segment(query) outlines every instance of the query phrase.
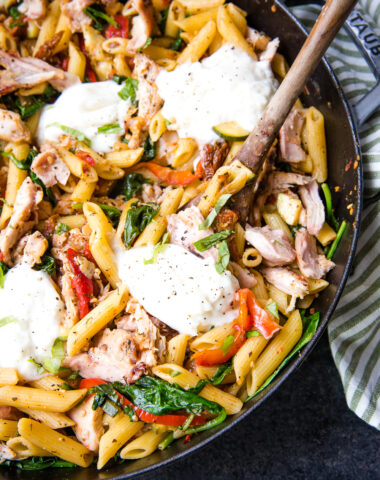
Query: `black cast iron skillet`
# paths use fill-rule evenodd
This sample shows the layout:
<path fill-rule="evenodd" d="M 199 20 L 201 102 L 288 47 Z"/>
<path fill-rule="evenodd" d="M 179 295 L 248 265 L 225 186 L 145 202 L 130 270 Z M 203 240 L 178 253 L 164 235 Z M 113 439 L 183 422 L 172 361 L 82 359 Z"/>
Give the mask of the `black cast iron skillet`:
<path fill-rule="evenodd" d="M 336 306 L 350 271 L 357 241 L 362 203 L 362 169 L 360 159 L 360 152 L 354 118 L 332 71 L 327 62 L 323 60 L 307 85 L 307 92 L 302 99 L 306 106 L 315 105 L 325 116 L 329 167 L 329 184 L 333 193 L 333 198 L 337 216 L 341 220 L 346 219 L 349 225 L 335 255 L 336 268 L 328 275 L 330 285 L 320 296 L 313 306 L 322 313 L 322 319 L 316 334 L 300 355 L 293 358 L 268 387 L 245 405 L 239 413 L 230 417 L 220 426 L 192 437 L 191 442 L 185 444 L 181 439 L 162 452 L 158 451 L 147 458 L 116 465 L 99 472 L 94 467 L 87 469 L 52 469 L 34 472 L 0 469 L 0 480 L 10 479 L 31 480 L 77 480 L 126 479 L 174 461 L 198 449 L 239 422 L 254 410 L 280 386 L 293 371 L 297 369 L 319 340 Z M 254 28 L 265 31 L 270 37 L 279 37 L 281 42 L 281 51 L 289 61 L 293 61 L 305 39 L 306 33 L 302 26 L 283 5 L 272 0 L 235 0 L 235 3 L 248 12 L 248 23 Z M 363 112 L 363 104 L 357 108 L 357 115 L 362 121 L 374 111 L 380 95 L 375 94 Z M 353 12 L 348 20 L 349 28 L 354 35 L 358 22 L 363 24 L 364 20 L 355 19 L 356 12 Z M 371 44 L 365 44 L 365 39 L 362 35 L 362 47 L 367 47 L 367 55 L 371 56 Z M 375 68 L 377 61 L 372 59 L 371 67 Z M 340 187 L 339 193 L 334 192 L 335 185 Z M 346 208 L 352 203 L 352 211 Z M 357 160 L 357 168 L 353 168 Z"/>

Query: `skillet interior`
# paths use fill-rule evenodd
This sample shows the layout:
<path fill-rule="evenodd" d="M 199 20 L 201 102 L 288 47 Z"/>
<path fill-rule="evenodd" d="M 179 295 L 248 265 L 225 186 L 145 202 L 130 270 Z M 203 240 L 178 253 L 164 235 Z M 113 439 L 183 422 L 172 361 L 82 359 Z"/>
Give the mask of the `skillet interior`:
<path fill-rule="evenodd" d="M 357 159 L 360 152 L 351 114 L 336 79 L 326 61 L 320 64 L 307 86 L 308 93 L 302 100 L 306 106 L 314 105 L 325 115 L 329 169 L 329 181 L 338 218 L 347 220 L 349 225 L 334 258 L 337 266 L 328 276 L 330 285 L 320 296 L 314 306 L 322 313 L 322 320 L 318 330 L 312 340 L 303 351 L 301 356 L 296 356 L 282 371 L 266 390 L 245 405 L 241 411 L 233 417 L 229 417 L 223 425 L 192 437 L 192 441 L 186 444 L 182 441 L 177 442 L 163 452 L 157 452 L 147 458 L 115 466 L 97 473 L 96 468 L 82 469 L 51 469 L 42 471 L 28 472 L 0 469 L 0 480 L 17 478 L 21 480 L 27 479 L 50 480 L 78 480 L 125 479 L 173 461 L 199 448 L 235 424 L 260 405 L 287 377 L 306 357 L 321 336 L 341 294 L 350 269 L 357 240 L 361 206 L 362 177 L 361 163 L 357 169 L 345 167 Z M 276 2 L 266 0 L 235 0 L 234 2 L 249 13 L 248 22 L 254 28 L 265 31 L 271 37 L 279 36 L 281 43 L 280 52 L 284 54 L 288 61 L 292 62 L 305 38 L 305 33 L 302 27 L 282 5 Z M 353 215 L 347 209 L 348 204 L 353 204 Z M 334 187 L 340 185 L 340 191 L 334 194 Z"/>

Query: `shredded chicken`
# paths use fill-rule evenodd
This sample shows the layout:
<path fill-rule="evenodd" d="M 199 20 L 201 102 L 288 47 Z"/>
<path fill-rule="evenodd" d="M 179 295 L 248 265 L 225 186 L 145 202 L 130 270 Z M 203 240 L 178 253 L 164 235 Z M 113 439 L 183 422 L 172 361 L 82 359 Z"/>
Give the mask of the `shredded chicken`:
<path fill-rule="evenodd" d="M 21 119 L 19 114 L 11 111 L 0 108 L 0 140 L 4 140 L 10 142 L 30 141 L 30 133 L 27 127 Z M 1 82 L 1 71 L 0 73 L 0 84 Z M 1 85 L 0 88 L 1 91 Z"/>
<path fill-rule="evenodd" d="M 9 447 L 8 447 L 6 443 L 2 442 L 0 442 L 0 463 L 2 463 L 7 460 L 15 460 L 21 457 L 15 452 Z"/>
<path fill-rule="evenodd" d="M 92 405 L 95 397 L 91 395 L 80 404 L 68 412 L 69 417 L 77 423 L 73 428 L 75 434 L 78 440 L 90 450 L 90 451 L 97 452 L 99 448 L 99 441 L 104 432 L 104 429 L 102 421 L 103 417 L 103 410 L 99 407 L 95 410 L 92 409 Z"/>
<path fill-rule="evenodd" d="M 295 245 L 298 265 L 301 272 L 305 277 L 310 277 L 315 279 L 319 279 L 326 275 L 327 272 L 335 266 L 334 262 L 330 261 L 323 254 L 318 254 L 316 242 L 315 238 L 312 236 L 303 228 L 296 232 L 295 241 Z"/>
<path fill-rule="evenodd" d="M 283 161 L 291 163 L 296 163 L 304 161 L 306 159 L 306 155 L 301 145 L 301 135 L 306 115 L 306 110 L 303 109 L 293 108 L 284 123 L 279 132 L 280 146 L 281 156 Z"/>
<path fill-rule="evenodd" d="M 79 82 L 78 77 L 62 70 L 54 67 L 44 61 L 37 58 L 29 57 L 18 58 L 9 54 L 0 49 L 0 65 L 4 67 L 0 72 L 0 96 L 12 92 L 20 88 L 29 88 L 47 81 L 57 90 L 62 91 L 75 83 Z"/>
<path fill-rule="evenodd" d="M 138 98 L 138 116 L 144 119 L 147 125 L 148 125 L 155 114 L 159 111 L 162 106 L 163 102 L 158 93 L 158 89 L 154 82 L 160 70 L 159 66 L 152 60 L 143 54 L 137 54 L 134 58 L 134 69 L 133 73 L 138 81 L 137 100 Z"/>
<path fill-rule="evenodd" d="M 231 268 L 233 274 L 237 279 L 241 288 L 250 288 L 254 287 L 257 283 L 257 282 L 256 278 L 252 275 L 250 273 L 248 269 L 241 267 L 238 263 L 231 261 L 230 261 L 229 265 Z"/>
<path fill-rule="evenodd" d="M 290 263 L 294 261 L 296 257 L 296 253 L 289 241 L 289 240 L 286 234 L 283 230 L 277 229 L 272 230 L 269 226 L 261 227 L 252 227 L 247 224 L 245 236 L 247 241 L 255 248 L 259 251 L 268 266 L 274 267 L 275 266 L 282 266 Z"/>
<path fill-rule="evenodd" d="M 294 309 L 295 302 L 297 298 L 303 298 L 307 293 L 308 289 L 308 285 L 305 279 L 300 275 L 299 275 L 287 268 L 278 268 L 263 268 L 261 271 L 267 281 L 282 291 L 292 296 L 291 302 L 288 308 L 288 312 Z"/>
<path fill-rule="evenodd" d="M 126 123 L 126 127 L 131 133 L 131 137 L 128 142 L 129 148 L 134 149 L 139 148 L 143 143 L 147 135 L 146 129 L 145 128 L 146 124 L 144 118 L 140 117 L 141 116 L 137 116 L 129 119 Z"/>
<path fill-rule="evenodd" d="M 170 234 L 171 243 L 181 246 L 193 253 L 204 258 L 213 258 L 216 262 L 218 254 L 216 247 L 213 247 L 203 252 L 199 252 L 194 245 L 195 242 L 204 238 L 212 234 L 213 230 L 209 228 L 202 230 L 199 229 L 200 224 L 205 220 L 202 215 L 197 206 L 191 206 L 182 211 L 168 216 L 167 219 L 168 222 L 167 229 Z"/>
<path fill-rule="evenodd" d="M 170 191 L 174 188 L 171 186 L 164 188 L 156 184 L 142 184 L 142 192 L 141 196 L 144 203 L 154 202 L 155 203 L 161 204 L 164 199 L 169 191 Z"/>
<path fill-rule="evenodd" d="M 74 32 L 80 32 L 83 25 L 88 25 L 91 23 L 91 19 L 84 11 L 85 8 L 89 6 L 95 2 L 95 0 L 71 0 L 61 6 L 62 10 L 65 16 L 69 19 L 71 30 Z"/>
<path fill-rule="evenodd" d="M 130 315 L 128 319 L 118 324 L 118 328 L 112 330 L 107 328 L 98 334 L 94 339 L 93 346 L 85 353 L 64 359 L 65 365 L 75 370 L 79 370 L 82 378 L 99 377 L 107 381 L 125 380 L 129 383 L 133 383 L 144 373 L 157 364 L 158 360 L 162 360 L 165 352 L 166 339 L 162 337 L 141 305 L 134 300 L 128 303 L 126 310 Z"/>
<path fill-rule="evenodd" d="M 280 193 L 294 186 L 300 186 L 309 184 L 312 180 L 312 178 L 308 176 L 303 175 L 294 173 L 290 173 L 279 171 L 274 171 L 269 175 L 269 180 L 271 183 L 271 193 L 275 194 Z"/>
<path fill-rule="evenodd" d="M 299 188 L 299 193 L 304 206 L 306 210 L 306 220 L 307 228 L 308 232 L 312 235 L 318 235 L 323 226 L 325 219 L 325 212 L 323 203 L 319 195 L 318 188 L 318 183 L 315 181 Z"/>
<path fill-rule="evenodd" d="M 132 20 L 131 39 L 128 44 L 128 50 L 130 53 L 134 53 L 144 46 L 149 38 L 151 37 L 155 26 L 154 11 L 150 0 L 130 0 L 131 7 L 137 11 L 138 15 L 134 16 Z"/>
<path fill-rule="evenodd" d="M 275 38 L 269 42 L 264 51 L 260 53 L 259 58 L 260 61 L 267 61 L 271 62 L 277 52 L 280 43 L 279 38 Z"/>
<path fill-rule="evenodd" d="M 65 185 L 70 175 L 70 171 L 57 152 L 53 145 L 49 144 L 46 144 L 41 147 L 41 153 L 35 157 L 31 166 L 32 171 L 38 176 L 47 187 L 50 187 L 58 183 Z"/>
<path fill-rule="evenodd" d="M 12 255 L 13 261 L 16 264 L 23 262 L 28 263 L 32 267 L 37 264 L 41 262 L 41 257 L 46 251 L 48 247 L 48 240 L 38 231 L 33 232 L 35 233 L 24 236 L 19 242 Z"/>
<path fill-rule="evenodd" d="M 27 19 L 34 20 L 39 20 L 45 17 L 47 8 L 47 0 L 23 0 L 23 1 L 18 8 L 19 11 L 25 15 Z"/>
<path fill-rule="evenodd" d="M 11 259 L 11 250 L 25 233 L 31 230 L 38 220 L 38 216 L 36 207 L 41 201 L 43 197 L 42 189 L 31 181 L 31 180 L 28 176 L 22 184 L 17 194 L 11 218 L 6 228 L 0 232 L 0 250 L 3 255 L 4 262 L 9 263 Z"/>
<path fill-rule="evenodd" d="M 23 413 L 13 407 L 2 405 L 0 405 L 0 419 L 7 420 L 19 420 L 23 415 Z"/>

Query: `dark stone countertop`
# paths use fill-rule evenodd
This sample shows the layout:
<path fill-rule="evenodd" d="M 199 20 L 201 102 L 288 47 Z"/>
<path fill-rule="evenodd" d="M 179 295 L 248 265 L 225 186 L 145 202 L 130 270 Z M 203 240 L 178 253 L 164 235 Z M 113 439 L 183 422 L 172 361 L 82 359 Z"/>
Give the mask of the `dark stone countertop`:
<path fill-rule="evenodd" d="M 304 363 L 267 402 L 236 426 L 203 449 L 153 473 L 137 477 L 141 480 L 199 480 L 288 479 L 327 480 L 340 479 L 369 480 L 380 479 L 380 434 L 357 417 L 347 408 L 341 383 L 330 353 L 326 333 L 310 356 Z"/>

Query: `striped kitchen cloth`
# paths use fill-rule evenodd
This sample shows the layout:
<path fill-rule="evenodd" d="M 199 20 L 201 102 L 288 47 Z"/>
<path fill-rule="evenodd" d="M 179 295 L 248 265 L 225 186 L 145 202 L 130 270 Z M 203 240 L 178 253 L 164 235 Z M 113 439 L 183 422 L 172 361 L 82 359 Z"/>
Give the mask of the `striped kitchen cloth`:
<path fill-rule="evenodd" d="M 380 430 L 380 200 L 364 209 L 360 234 L 354 267 L 354 273 L 350 276 L 337 309 L 328 326 L 328 332 L 332 355 L 341 378 L 349 408 L 370 425 Z M 327 52 L 326 56 L 339 80 L 349 102 L 353 105 L 376 84 L 374 76 L 356 46 L 346 32 L 342 29 Z M 359 129 L 359 134 L 363 158 L 365 197 L 371 197 L 380 191 L 380 110 Z M 365 14 L 374 31 L 380 36 L 380 0 L 360 0 L 358 6 Z M 309 30 L 320 12 L 320 7 L 314 5 L 292 7 L 292 11 Z"/>

